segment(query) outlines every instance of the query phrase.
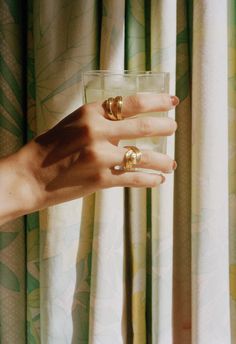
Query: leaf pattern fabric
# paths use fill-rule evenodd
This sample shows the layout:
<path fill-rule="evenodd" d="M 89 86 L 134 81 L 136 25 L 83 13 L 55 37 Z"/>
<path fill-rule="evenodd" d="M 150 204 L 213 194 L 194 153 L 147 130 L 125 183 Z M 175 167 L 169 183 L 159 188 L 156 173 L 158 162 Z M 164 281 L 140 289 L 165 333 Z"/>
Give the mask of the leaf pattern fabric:
<path fill-rule="evenodd" d="M 93 69 L 118 69 L 170 71 L 170 94 L 176 94 L 182 101 L 175 111 L 170 111 L 169 116 L 177 119 L 178 127 L 176 135 L 167 139 L 167 153 L 177 159 L 178 167 L 174 175 L 166 175 L 166 183 L 159 188 L 143 190 L 116 188 L 101 191 L 87 197 L 51 207 L 15 220 L 2 226 L 0 232 L 0 342 L 4 344 L 87 344 L 171 344 L 176 343 L 210 344 L 236 344 L 236 224 L 235 151 L 236 129 L 235 109 L 236 7 L 234 0 L 120 0 L 70 0 L 32 1 L 1 0 L 0 8 L 0 156 L 11 154 L 32 138 L 51 127 L 83 103 L 81 72 Z"/>

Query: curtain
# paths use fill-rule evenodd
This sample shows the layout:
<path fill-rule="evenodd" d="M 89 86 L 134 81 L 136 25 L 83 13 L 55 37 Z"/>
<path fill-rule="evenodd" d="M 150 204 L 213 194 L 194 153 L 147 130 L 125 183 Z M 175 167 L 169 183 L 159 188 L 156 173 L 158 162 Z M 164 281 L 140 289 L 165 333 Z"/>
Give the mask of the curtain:
<path fill-rule="evenodd" d="M 112 188 L 86 197 L 49 208 L 2 225 L 0 232 L 0 342 L 4 344 L 67 344 L 116 344 L 121 343 L 150 344 L 225 344 L 236 343 L 236 148 L 236 105 L 235 88 L 236 66 L 236 4 L 234 0 L 54 0 L 46 1 L 0 0 L 0 156 L 13 153 L 29 140 L 51 127 L 82 104 L 81 72 L 93 69 L 118 69 L 168 71 L 171 77 L 170 92 L 181 99 L 180 105 L 168 114 L 179 123 L 176 135 L 167 139 L 167 153 L 177 159 L 178 167 L 174 175 L 166 175 L 166 183 L 155 189 L 134 189 Z"/>

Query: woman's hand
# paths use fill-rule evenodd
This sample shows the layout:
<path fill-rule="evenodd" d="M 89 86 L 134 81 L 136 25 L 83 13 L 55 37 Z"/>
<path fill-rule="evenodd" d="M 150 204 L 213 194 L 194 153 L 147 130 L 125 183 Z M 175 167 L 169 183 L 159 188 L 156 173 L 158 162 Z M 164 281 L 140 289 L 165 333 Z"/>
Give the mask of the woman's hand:
<path fill-rule="evenodd" d="M 108 119 L 102 104 L 97 102 L 84 105 L 66 117 L 50 130 L 37 137 L 22 148 L 10 158 L 15 170 L 21 175 L 22 188 L 20 195 L 24 194 L 23 189 L 25 190 L 25 198 L 22 202 L 27 204 L 22 205 L 22 214 L 32 212 L 52 205 L 84 196 L 92 193 L 100 189 L 118 186 L 129 187 L 154 187 L 163 182 L 164 176 L 157 174 L 149 174 L 142 172 L 131 172 L 114 170 L 114 166 L 122 166 L 124 162 L 124 156 L 127 150 L 126 148 L 118 147 L 119 140 L 146 137 L 172 135 L 178 126 L 173 119 L 165 117 L 155 117 L 131 118 L 138 113 L 146 113 L 156 111 L 168 111 L 180 102 L 177 97 L 164 94 L 158 95 L 148 94 L 140 94 L 123 98 L 122 114 L 125 119 L 121 121 L 112 121 Z M 147 150 L 142 150 L 142 158 L 138 166 L 147 169 L 152 169 L 165 172 L 170 172 L 176 167 L 176 163 L 167 155 Z"/>

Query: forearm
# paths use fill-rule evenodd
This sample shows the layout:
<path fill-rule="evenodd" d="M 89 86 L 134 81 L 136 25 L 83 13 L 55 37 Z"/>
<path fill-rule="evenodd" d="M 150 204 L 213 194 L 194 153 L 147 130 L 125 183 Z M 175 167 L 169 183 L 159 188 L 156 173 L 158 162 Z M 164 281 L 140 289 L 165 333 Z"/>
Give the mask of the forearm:
<path fill-rule="evenodd" d="M 33 177 L 28 172 L 27 167 L 23 165 L 18 152 L 7 157 L 0 159 L 0 225 L 18 217 L 33 211 L 37 206 L 37 197 L 33 197 L 34 193 L 33 186 L 34 188 Z"/>

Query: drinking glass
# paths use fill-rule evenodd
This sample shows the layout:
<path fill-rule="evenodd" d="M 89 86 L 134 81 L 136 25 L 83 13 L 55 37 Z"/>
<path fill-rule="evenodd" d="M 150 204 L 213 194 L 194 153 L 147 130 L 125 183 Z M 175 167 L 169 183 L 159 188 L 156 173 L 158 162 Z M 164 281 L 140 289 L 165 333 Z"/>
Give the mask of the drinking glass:
<path fill-rule="evenodd" d="M 83 73 L 82 77 L 83 79 L 84 103 L 88 103 L 96 101 L 103 101 L 110 97 L 122 96 L 125 97 L 133 94 L 146 93 L 160 94 L 161 93 L 169 93 L 169 73 L 164 72 L 142 71 L 144 72 L 134 71 L 129 71 L 125 70 L 123 71 L 101 70 L 92 70 Z M 148 137 L 129 140 L 121 140 L 119 144 L 121 146 L 130 145 L 134 145 L 141 149 L 149 149 L 166 154 L 166 150 L 167 138 L 164 136 L 157 136 L 155 137 Z M 134 117 L 155 116 L 162 117 L 167 116 L 167 112 L 150 112 L 152 113 L 138 114 Z M 128 118 L 127 125 L 133 124 Z"/>

